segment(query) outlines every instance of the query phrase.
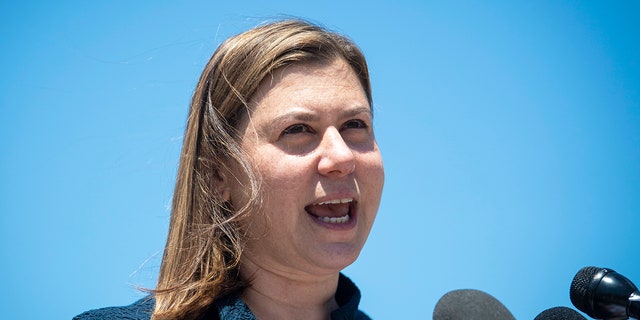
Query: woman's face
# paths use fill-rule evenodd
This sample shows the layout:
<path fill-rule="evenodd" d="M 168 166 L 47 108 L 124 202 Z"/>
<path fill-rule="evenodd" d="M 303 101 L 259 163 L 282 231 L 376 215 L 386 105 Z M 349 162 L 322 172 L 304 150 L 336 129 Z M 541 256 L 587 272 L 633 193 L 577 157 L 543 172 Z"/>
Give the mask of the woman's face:
<path fill-rule="evenodd" d="M 365 243 L 379 207 L 384 178 L 382 158 L 374 137 L 371 108 L 364 91 L 354 72 L 344 60 L 336 59 L 330 63 L 318 64 L 300 64 L 284 67 L 263 81 L 251 102 L 252 111 L 239 125 L 241 142 L 263 182 L 264 205 L 252 215 L 244 225 L 249 237 L 242 259 L 263 268 L 277 272 L 326 274 L 335 273 L 355 261 Z M 231 201 L 237 204 L 245 200 L 245 191 L 237 184 L 230 187 Z"/>

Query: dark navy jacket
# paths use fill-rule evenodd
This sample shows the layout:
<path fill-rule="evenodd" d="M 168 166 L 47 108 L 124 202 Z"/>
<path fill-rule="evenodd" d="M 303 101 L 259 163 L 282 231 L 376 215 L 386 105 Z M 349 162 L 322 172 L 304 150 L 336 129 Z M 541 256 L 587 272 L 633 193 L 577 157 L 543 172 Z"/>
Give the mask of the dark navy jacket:
<path fill-rule="evenodd" d="M 130 305 L 121 307 L 110 307 L 88 311 L 81 314 L 72 319 L 75 320 L 149 320 L 154 307 L 155 301 L 152 296 L 148 296 Z M 358 307 L 361 295 L 359 290 L 351 280 L 341 273 L 335 298 L 339 306 L 339 308 L 331 313 L 331 320 L 371 320 L 366 314 L 358 309 Z M 255 320 L 255 317 L 248 307 L 238 296 L 225 298 L 215 301 L 213 305 L 199 318 L 202 320 L 212 320 L 216 319 L 225 320 Z"/>

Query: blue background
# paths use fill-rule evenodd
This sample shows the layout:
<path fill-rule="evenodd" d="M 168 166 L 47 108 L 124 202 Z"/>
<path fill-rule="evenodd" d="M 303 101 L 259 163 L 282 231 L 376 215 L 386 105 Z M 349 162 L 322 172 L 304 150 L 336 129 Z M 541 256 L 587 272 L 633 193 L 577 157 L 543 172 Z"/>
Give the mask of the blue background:
<path fill-rule="evenodd" d="M 359 44 L 369 59 L 374 91 L 377 135 L 386 166 L 386 184 L 377 222 L 359 260 L 345 271 L 363 290 L 362 308 L 376 319 L 429 319 L 437 300 L 448 291 L 464 288 L 480 289 L 498 298 L 519 319 L 532 319 L 547 307 L 571 306 L 568 293 L 572 278 L 582 266 L 593 265 L 613 268 L 640 285 L 638 238 L 640 219 L 640 1 L 289 1 L 256 1 L 44 1 L 2 2 L 0 6 L 0 237 L 1 310 L 5 319 L 65 319 L 90 308 L 127 304 L 144 295 L 135 288 L 154 285 L 167 230 L 170 201 L 189 100 L 201 70 L 217 45 L 225 38 L 282 14 L 305 17 L 348 35 Z"/>

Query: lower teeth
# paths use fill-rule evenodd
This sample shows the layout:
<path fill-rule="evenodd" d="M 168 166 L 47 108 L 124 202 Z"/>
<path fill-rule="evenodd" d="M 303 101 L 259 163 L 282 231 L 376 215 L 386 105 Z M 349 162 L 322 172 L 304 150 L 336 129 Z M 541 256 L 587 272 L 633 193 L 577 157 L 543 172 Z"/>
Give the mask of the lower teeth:
<path fill-rule="evenodd" d="M 318 217 L 318 219 L 326 223 L 334 223 L 339 224 L 348 222 L 350 220 L 350 216 L 348 215 L 346 215 L 342 217 Z"/>

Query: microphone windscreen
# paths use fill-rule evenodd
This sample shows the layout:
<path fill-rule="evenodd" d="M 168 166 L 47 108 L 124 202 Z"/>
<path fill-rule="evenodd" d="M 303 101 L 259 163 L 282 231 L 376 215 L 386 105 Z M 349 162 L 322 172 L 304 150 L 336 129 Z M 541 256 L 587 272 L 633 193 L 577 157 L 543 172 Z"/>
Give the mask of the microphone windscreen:
<path fill-rule="evenodd" d="M 492 296 L 484 292 L 473 289 L 462 289 L 452 291 L 445 294 L 436 304 L 433 315 L 434 320 L 492 320 L 516 320 L 505 306 Z"/>
<path fill-rule="evenodd" d="M 544 311 L 534 318 L 534 320 L 585 320 L 587 319 L 576 311 L 570 308 L 566 307 L 553 307 L 555 308 L 548 309 Z"/>

